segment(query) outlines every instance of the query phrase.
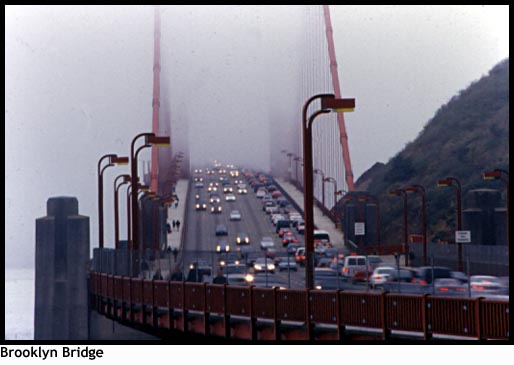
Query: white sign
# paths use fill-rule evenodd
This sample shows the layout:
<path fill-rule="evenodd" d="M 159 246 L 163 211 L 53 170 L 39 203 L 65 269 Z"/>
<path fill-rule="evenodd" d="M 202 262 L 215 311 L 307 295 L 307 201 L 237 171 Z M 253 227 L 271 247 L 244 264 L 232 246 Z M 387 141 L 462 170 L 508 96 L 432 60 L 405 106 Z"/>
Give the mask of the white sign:
<path fill-rule="evenodd" d="M 356 235 L 365 235 L 365 223 L 363 222 L 355 222 L 354 227 L 355 236 Z"/>
<path fill-rule="evenodd" d="M 455 234 L 455 241 L 458 243 L 470 243 L 471 241 L 471 232 L 469 231 L 456 231 Z"/>

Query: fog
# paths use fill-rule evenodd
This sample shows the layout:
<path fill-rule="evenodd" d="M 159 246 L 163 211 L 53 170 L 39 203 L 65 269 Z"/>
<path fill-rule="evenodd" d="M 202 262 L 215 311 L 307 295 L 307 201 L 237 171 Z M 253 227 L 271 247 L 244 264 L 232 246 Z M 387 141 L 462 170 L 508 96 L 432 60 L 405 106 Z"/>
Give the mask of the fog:
<path fill-rule="evenodd" d="M 97 162 L 106 153 L 128 155 L 132 138 L 139 133 L 151 130 L 153 66 L 153 6 L 6 6 L 5 131 L 6 154 L 5 245 L 6 266 L 34 266 L 35 219 L 46 215 L 46 200 L 55 196 L 74 196 L 78 198 L 80 214 L 90 217 L 91 247 L 97 247 Z M 173 124 L 172 137 L 174 150 L 188 152 L 192 165 L 206 164 L 214 159 L 269 170 L 273 162 L 285 158 L 279 150 L 294 148 L 301 107 L 298 100 L 301 68 L 304 53 L 301 34 L 305 23 L 303 6 L 162 6 L 161 113 L 168 112 Z M 356 98 L 356 111 L 345 116 L 355 179 L 377 161 L 387 162 L 419 133 L 438 108 L 460 90 L 487 73 L 496 63 L 508 56 L 509 19 L 507 6 L 330 6 L 342 96 Z M 117 175 L 128 172 L 128 167 L 108 168 L 104 174 L 105 243 L 107 247 L 113 247 L 113 180 Z M 150 149 L 140 153 L 140 161 L 150 161 Z M 120 231 L 125 232 L 125 222 L 121 219 Z M 127 214 L 122 206 L 120 216 Z"/>

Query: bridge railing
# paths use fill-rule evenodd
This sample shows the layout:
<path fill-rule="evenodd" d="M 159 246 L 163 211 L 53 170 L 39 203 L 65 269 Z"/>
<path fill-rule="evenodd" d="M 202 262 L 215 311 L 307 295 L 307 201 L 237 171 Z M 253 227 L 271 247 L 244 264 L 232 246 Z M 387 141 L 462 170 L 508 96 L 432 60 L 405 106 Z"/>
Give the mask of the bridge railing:
<path fill-rule="evenodd" d="M 153 330 L 162 329 L 216 334 L 209 317 L 216 316 L 223 318 L 224 328 L 220 335 L 232 338 L 240 338 L 231 321 L 236 317 L 251 329 L 246 339 L 280 339 L 284 329 L 283 322 L 298 323 L 305 331 L 305 339 L 315 339 L 320 326 L 329 326 L 336 335 L 335 339 L 343 339 L 347 332 L 353 328 L 378 330 L 382 339 L 394 337 L 396 332 L 409 333 L 428 340 L 435 335 L 453 336 L 477 339 L 509 339 L 510 331 L 509 302 L 482 298 L 459 298 L 389 293 L 376 293 L 336 290 L 285 290 L 263 288 L 131 278 L 91 272 L 89 282 L 92 308 L 106 316 L 129 325 L 141 325 Z M 257 334 L 257 323 L 263 320 L 271 320 L 273 336 L 269 337 Z M 190 324 L 192 311 L 200 319 L 201 330 Z"/>

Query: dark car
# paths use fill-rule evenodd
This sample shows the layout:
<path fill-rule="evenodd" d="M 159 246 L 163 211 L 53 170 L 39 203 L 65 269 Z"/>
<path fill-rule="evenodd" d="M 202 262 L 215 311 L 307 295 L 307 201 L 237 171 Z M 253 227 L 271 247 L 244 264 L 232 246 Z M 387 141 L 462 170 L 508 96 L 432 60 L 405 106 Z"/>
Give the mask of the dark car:
<path fill-rule="evenodd" d="M 206 210 L 207 209 L 207 205 L 204 201 L 198 200 L 195 205 L 195 209 L 198 211 L 202 210 Z"/>
<path fill-rule="evenodd" d="M 345 280 L 340 277 L 336 271 L 330 268 L 314 268 L 314 285 L 315 289 L 330 290 L 342 289 L 345 284 Z"/>
<path fill-rule="evenodd" d="M 216 226 L 216 228 L 215 232 L 216 236 L 223 235 L 228 235 L 228 231 L 226 226 L 222 224 L 220 224 Z"/>
<path fill-rule="evenodd" d="M 222 212 L 222 206 L 220 205 L 212 205 L 210 209 L 211 214 L 221 214 Z"/>
<path fill-rule="evenodd" d="M 239 245 L 249 245 L 250 243 L 250 238 L 248 234 L 244 232 L 239 232 L 236 237 L 236 244 Z"/>
<path fill-rule="evenodd" d="M 276 233 L 280 233 L 278 232 L 283 228 L 290 228 L 291 226 L 291 222 L 290 220 L 282 219 L 278 219 L 276 225 Z"/>
<path fill-rule="evenodd" d="M 435 267 L 427 266 L 423 266 L 425 267 L 420 267 L 416 269 L 414 280 L 411 282 L 416 283 L 423 285 L 431 284 L 433 280 L 432 275 L 434 279 L 447 278 L 452 278 L 452 270 L 446 267 L 434 266 Z"/>
<path fill-rule="evenodd" d="M 210 276 L 212 273 L 212 267 L 205 260 L 201 259 L 194 259 L 190 261 L 189 268 L 189 273 L 191 273 L 187 276 L 189 277 L 188 281 L 201 281 L 202 277 L 205 276 Z M 197 280 L 192 280 L 195 279 Z"/>
<path fill-rule="evenodd" d="M 218 259 L 218 264 L 221 266 L 225 266 L 229 264 L 240 264 L 241 262 L 239 255 L 233 252 L 228 252 L 226 253 L 221 253 Z"/>
<path fill-rule="evenodd" d="M 253 276 L 253 280 L 249 282 L 249 284 L 257 287 L 274 288 L 283 289 L 287 289 L 287 282 L 273 274 L 258 273 Z"/>

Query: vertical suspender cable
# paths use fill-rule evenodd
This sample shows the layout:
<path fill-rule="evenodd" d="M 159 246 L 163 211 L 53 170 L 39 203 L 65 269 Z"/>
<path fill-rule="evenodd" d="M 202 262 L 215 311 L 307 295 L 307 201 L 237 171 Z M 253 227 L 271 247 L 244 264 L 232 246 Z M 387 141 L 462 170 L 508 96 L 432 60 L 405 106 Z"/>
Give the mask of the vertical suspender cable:
<path fill-rule="evenodd" d="M 337 65 L 334 47 L 333 33 L 330 16 L 329 7 L 328 5 L 323 5 L 325 18 L 326 32 L 328 46 L 330 58 L 330 64 L 332 76 L 332 80 L 334 87 L 334 93 L 336 98 L 341 98 L 341 94 L 339 80 L 338 76 Z M 339 127 L 341 144 L 342 146 L 344 163 L 346 175 L 346 181 L 349 192 L 354 190 L 353 174 L 351 166 L 351 162 L 349 153 L 348 140 L 343 113 L 338 113 L 337 115 Z"/>
<path fill-rule="evenodd" d="M 159 126 L 160 82 L 160 36 L 161 38 L 160 29 L 160 17 L 159 6 L 156 4 L 154 12 L 154 62 L 153 71 L 154 75 L 153 82 L 153 97 L 152 106 L 153 110 L 152 119 L 152 132 L 157 136 L 159 132 Z M 157 192 L 158 176 L 158 147 L 154 145 L 152 149 L 151 184 L 151 189 L 153 192 Z"/>

